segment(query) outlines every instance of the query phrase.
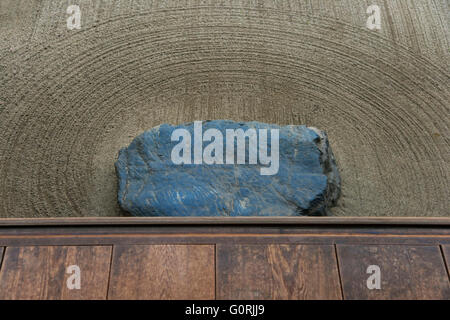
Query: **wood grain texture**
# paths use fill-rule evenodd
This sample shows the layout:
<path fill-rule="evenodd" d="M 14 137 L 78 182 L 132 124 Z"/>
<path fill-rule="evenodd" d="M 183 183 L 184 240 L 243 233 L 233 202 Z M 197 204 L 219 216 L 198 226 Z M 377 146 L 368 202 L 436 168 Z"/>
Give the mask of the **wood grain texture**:
<path fill-rule="evenodd" d="M 450 299 L 450 285 L 444 263 L 439 246 L 422 246 L 388 245 L 337 245 L 337 250 L 344 295 L 344 299 Z M 367 281 L 371 274 L 366 273 L 368 265 L 376 265 L 380 267 L 381 277 L 381 289 L 368 290 Z"/>
<path fill-rule="evenodd" d="M 0 272 L 1 270 L 3 256 L 3 254 L 4 248 L 2 247 L 0 247 Z"/>
<path fill-rule="evenodd" d="M 394 235 L 373 237 L 365 235 L 328 235 L 290 234 L 285 235 L 275 234 L 224 234 L 214 235 L 213 233 L 203 234 L 187 234 L 183 233 L 169 234 L 164 233 L 160 234 L 115 234 L 95 235 L 82 235 L 70 234 L 58 236 L 47 235 L 35 236 L 24 236 L 16 237 L 12 236 L 0 237 L 0 246 L 11 246 L 38 245 L 42 246 L 49 245 L 58 245 L 62 246 L 73 245 L 148 245 L 166 244 L 207 245 L 213 243 L 244 244 L 296 244 L 331 245 L 335 243 L 344 244 L 379 244 L 383 245 L 388 244 L 401 245 L 429 245 L 450 244 L 450 237 L 446 236 L 400 236 Z"/>
<path fill-rule="evenodd" d="M 336 217 L 332 216 L 320 217 L 308 217 L 304 216 L 292 217 L 261 217 L 256 216 L 252 217 L 80 217 L 44 218 L 0 218 L 0 227 L 23 226 L 36 227 L 55 226 L 100 226 L 104 227 L 109 226 L 162 226 L 199 225 L 203 226 L 208 225 L 212 226 L 223 225 L 251 225 L 266 226 L 271 225 L 278 226 L 282 225 L 297 226 L 325 226 L 323 227 L 337 226 L 341 227 L 346 226 L 378 226 L 383 227 L 394 226 L 398 228 L 411 227 L 416 227 L 432 225 L 443 227 L 450 226 L 450 218 L 446 217 Z"/>
<path fill-rule="evenodd" d="M 111 246 L 60 247 L 54 246 L 42 247 L 34 246 L 32 247 L 8 247 L 5 252 L 3 264 L 0 274 L 0 299 L 43 299 L 47 300 L 62 299 L 106 299 L 110 261 L 111 257 Z M 69 290 L 67 286 L 67 281 L 71 274 L 65 272 L 70 265 L 78 265 L 81 272 L 81 288 Z"/>
<path fill-rule="evenodd" d="M 119 246 L 114 246 L 111 270 L 110 285 L 108 297 L 110 299 L 215 299 L 214 245 L 151 245 Z"/>
<path fill-rule="evenodd" d="M 117 218 L 102 219 L 86 218 L 76 219 L 76 223 L 72 225 L 73 219 L 65 218 L 51 219 L 47 225 L 48 219 L 35 219 L 26 224 L 25 219 L 21 220 L 22 225 L 2 225 L 0 219 L 0 246 L 49 245 L 81 245 L 102 244 L 106 245 L 157 244 L 201 244 L 224 243 L 259 244 L 283 243 L 300 244 L 395 244 L 428 245 L 450 244 L 450 229 L 447 224 L 439 225 L 435 224 L 436 219 L 422 219 L 425 224 L 418 224 L 415 218 L 415 225 L 409 223 L 401 224 L 404 219 L 392 219 L 394 224 L 383 224 L 390 219 L 380 218 L 382 224 L 369 225 L 365 219 L 354 219 L 366 221 L 359 224 L 346 223 L 349 219 L 333 218 L 324 218 L 323 223 L 316 223 L 305 217 L 312 224 L 292 223 L 268 223 L 266 219 L 249 219 L 252 223 L 238 223 L 240 219 L 234 224 L 228 219 L 224 219 L 222 223 L 210 223 L 203 220 L 197 224 L 191 223 L 184 224 L 184 219 L 177 223 L 178 218 L 172 218 L 170 223 L 164 224 L 162 220 L 157 219 L 161 224 L 152 224 L 153 219 L 128 219 L 122 224 L 123 219 Z M 371 221 L 379 221 L 374 217 Z M 63 222 L 58 226 L 57 221 Z M 191 221 L 198 221 L 194 217 Z"/>
<path fill-rule="evenodd" d="M 449 277 L 449 282 L 450 280 L 450 245 L 442 245 L 442 249 L 446 265 L 447 271 L 447 273 Z"/>
<path fill-rule="evenodd" d="M 334 249 L 333 245 L 238 245 L 218 244 L 216 249 L 217 259 L 217 265 L 216 270 L 218 299 L 341 299 L 341 292 L 338 272 Z"/>

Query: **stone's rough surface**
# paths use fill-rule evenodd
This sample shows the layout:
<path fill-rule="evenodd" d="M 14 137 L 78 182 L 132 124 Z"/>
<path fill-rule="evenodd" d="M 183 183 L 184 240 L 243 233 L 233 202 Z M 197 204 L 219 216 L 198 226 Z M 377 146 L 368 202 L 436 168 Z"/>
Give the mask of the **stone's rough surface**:
<path fill-rule="evenodd" d="M 308 215 L 326 215 L 328 208 L 336 203 L 340 190 L 340 179 L 336 164 L 325 133 L 317 129 L 304 126 L 281 126 L 256 122 L 241 123 L 223 120 L 215 120 L 202 122 L 203 132 L 210 128 L 216 128 L 223 134 L 224 157 L 226 142 L 226 129 L 265 129 L 269 129 L 267 134 L 270 138 L 270 129 L 279 129 L 279 171 L 273 175 L 260 175 L 261 164 L 248 164 L 249 144 L 246 145 L 246 164 L 174 164 L 171 159 L 172 148 L 180 142 L 171 140 L 171 133 L 178 128 L 187 129 L 191 134 L 193 147 L 194 143 L 194 123 L 189 123 L 177 126 L 163 124 L 140 135 L 126 148 L 121 149 L 116 164 L 116 170 L 119 181 L 118 200 L 121 207 L 135 216 L 285 216 Z M 268 151 L 270 155 L 271 141 L 268 137 Z M 211 142 L 203 142 L 203 149 Z"/>

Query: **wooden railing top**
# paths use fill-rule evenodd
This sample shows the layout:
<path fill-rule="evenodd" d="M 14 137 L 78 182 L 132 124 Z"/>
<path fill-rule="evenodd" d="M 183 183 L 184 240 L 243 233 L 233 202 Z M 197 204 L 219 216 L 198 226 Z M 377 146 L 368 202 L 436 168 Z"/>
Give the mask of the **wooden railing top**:
<path fill-rule="evenodd" d="M 305 225 L 349 225 L 386 226 L 390 225 L 401 226 L 407 226 L 411 225 L 418 226 L 450 226 L 450 218 L 442 217 L 64 217 L 56 217 L 54 218 L 4 218 L 0 219 L 0 227 L 17 226 L 98 226 L 124 225 L 126 226 L 133 225 L 296 225 L 300 226 Z"/>

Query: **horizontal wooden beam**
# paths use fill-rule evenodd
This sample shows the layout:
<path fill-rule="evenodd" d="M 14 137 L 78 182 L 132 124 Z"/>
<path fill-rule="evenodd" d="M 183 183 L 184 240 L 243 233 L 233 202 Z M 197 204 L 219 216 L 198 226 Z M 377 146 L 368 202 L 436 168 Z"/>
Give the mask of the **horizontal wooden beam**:
<path fill-rule="evenodd" d="M 67 217 L 65 218 L 6 218 L 0 219 L 0 227 L 19 226 L 98 226 L 125 225 L 220 225 L 295 225 L 299 226 L 322 225 L 326 225 L 330 226 L 335 225 L 350 225 L 385 226 L 394 225 L 399 227 L 404 226 L 435 226 L 446 227 L 450 226 L 450 218 L 436 217 L 73 217 Z"/>

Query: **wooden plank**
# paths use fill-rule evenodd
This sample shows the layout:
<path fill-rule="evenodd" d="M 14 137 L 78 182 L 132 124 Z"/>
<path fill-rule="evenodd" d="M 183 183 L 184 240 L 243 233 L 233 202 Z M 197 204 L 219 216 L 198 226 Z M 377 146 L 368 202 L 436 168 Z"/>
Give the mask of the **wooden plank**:
<path fill-rule="evenodd" d="M 394 245 L 337 245 L 337 250 L 344 296 L 345 299 L 450 299 L 450 285 L 439 246 L 416 246 Z M 367 280 L 373 273 L 367 274 L 367 269 L 371 264 L 380 267 L 380 289 L 368 289 Z"/>
<path fill-rule="evenodd" d="M 437 236 L 450 238 L 450 228 L 427 227 L 419 228 L 390 228 L 364 227 L 340 227 L 326 226 L 318 227 L 310 226 L 306 227 L 288 226 L 265 226 L 261 225 L 249 226 L 197 226 L 181 225 L 179 226 L 85 226 L 60 227 L 56 226 L 50 227 L 12 227 L 0 228 L 0 239 L 7 238 L 15 238 L 30 236 L 49 236 L 74 235 L 83 237 L 91 235 L 100 236 L 120 236 L 126 234 L 134 235 L 138 237 L 145 235 L 159 235 L 164 234 L 168 235 L 183 234 L 220 236 L 229 234 L 239 236 L 258 235 L 274 235 L 278 236 L 305 235 L 312 237 L 332 236 L 355 237 L 370 237 L 409 236 L 416 237 Z"/>
<path fill-rule="evenodd" d="M 2 247 L 0 247 L 0 271 L 1 269 L 3 256 L 4 248 Z"/>
<path fill-rule="evenodd" d="M 448 277 L 449 275 L 449 281 L 450 279 L 450 245 L 442 245 L 442 250 L 443 252 L 446 265 Z"/>
<path fill-rule="evenodd" d="M 418 217 L 302 217 L 297 217 L 85 217 L 79 218 L 75 217 L 57 218 L 0 218 L 0 226 L 66 226 L 71 225 L 76 226 L 89 225 L 93 226 L 122 225 L 228 225 L 296 225 L 300 226 L 305 225 L 367 225 L 371 226 L 378 225 L 393 225 L 397 226 L 424 225 L 450 226 L 450 218 L 440 217 L 428 217 L 424 218 Z"/>
<path fill-rule="evenodd" d="M 215 299 L 214 245 L 140 245 L 126 246 L 114 246 L 108 299 L 171 299 L 175 300 L 184 299 Z"/>
<path fill-rule="evenodd" d="M 373 226 L 360 226 L 312 225 L 308 226 L 290 225 L 134 225 L 111 225 L 107 226 L 85 225 L 81 226 L 40 226 L 0 227 L 0 246 L 37 245 L 61 245 L 138 244 L 176 244 L 188 243 L 195 244 L 228 243 L 259 243 L 263 244 L 276 243 L 319 244 L 349 243 L 396 244 L 414 244 L 418 245 L 443 244 L 450 244 L 450 228 L 434 226 L 401 226 L 397 227 Z"/>
<path fill-rule="evenodd" d="M 333 245 L 246 245 L 218 244 L 216 249 L 217 259 L 217 265 L 216 270 L 218 299 L 341 299 L 341 291 L 335 253 Z"/>
<path fill-rule="evenodd" d="M 216 234 L 212 233 L 204 234 L 195 234 L 185 233 L 167 234 L 163 233 L 157 234 L 137 234 L 133 233 L 115 234 L 111 234 L 105 233 L 104 235 L 100 234 L 94 234 L 80 235 L 76 234 L 54 235 L 48 235 L 42 234 L 18 236 L 4 236 L 0 237 L 0 246 L 27 246 L 38 245 L 42 246 L 57 245 L 63 246 L 82 245 L 128 245 L 143 244 L 147 245 L 164 244 L 210 244 L 214 243 L 265 244 L 324 244 L 328 245 L 336 243 L 341 244 L 393 244 L 416 245 L 429 245 L 450 244 L 450 236 L 412 236 L 382 235 L 378 236 L 358 235 L 344 235 L 338 234 L 310 235 L 306 233 L 302 234 L 236 234 L 232 233 L 226 234 Z"/>
<path fill-rule="evenodd" d="M 31 247 L 6 247 L 3 264 L 0 274 L 0 299 L 43 299 L 47 300 L 60 299 L 106 299 L 108 279 L 112 247 L 108 246 L 59 247 L 55 246 L 42 247 L 33 246 Z M 81 289 L 69 289 L 67 283 L 73 273 L 67 273 L 67 268 L 73 265 L 80 267 Z"/>

